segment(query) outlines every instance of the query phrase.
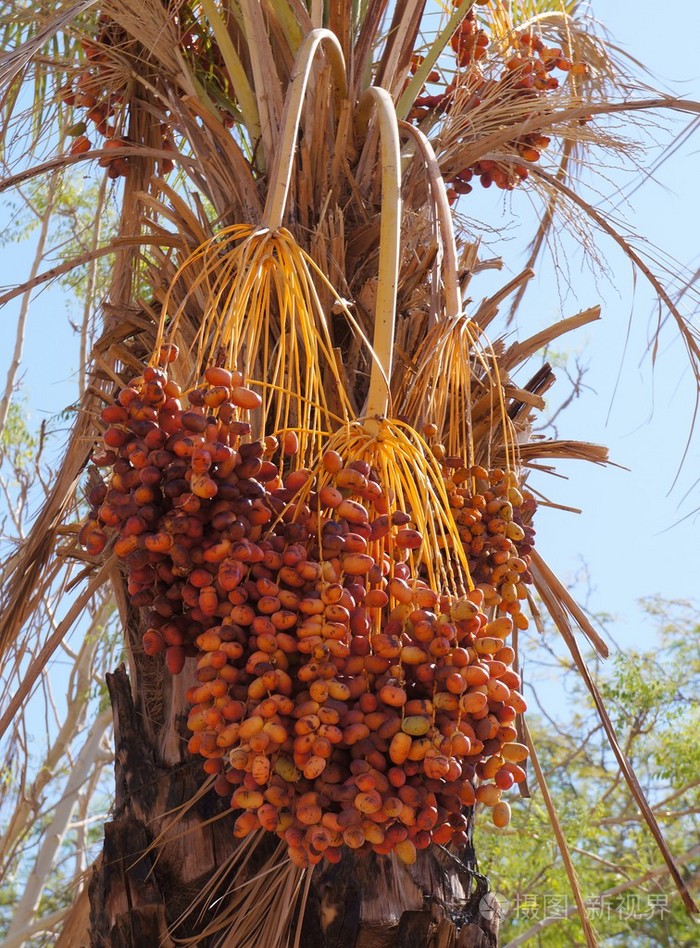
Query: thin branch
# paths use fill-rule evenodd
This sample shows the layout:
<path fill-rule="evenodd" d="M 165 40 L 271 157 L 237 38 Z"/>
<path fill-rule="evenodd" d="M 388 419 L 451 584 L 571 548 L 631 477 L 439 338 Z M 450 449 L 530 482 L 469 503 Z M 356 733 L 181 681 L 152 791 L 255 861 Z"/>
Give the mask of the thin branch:
<path fill-rule="evenodd" d="M 31 301 L 31 289 L 33 282 L 37 277 L 45 252 L 51 218 L 54 208 L 60 184 L 60 178 L 57 174 L 50 179 L 46 207 L 40 218 L 40 229 L 35 256 L 31 267 L 29 280 L 23 285 L 28 287 L 24 292 L 18 317 L 14 348 L 6 379 L 4 392 L 0 401 L 0 439 L 5 428 L 18 371 L 21 363 L 24 345 L 25 329 Z"/>
<path fill-rule="evenodd" d="M 145 245 L 163 247 L 179 247 L 182 243 L 181 238 L 174 235 L 159 234 L 154 236 L 142 235 L 131 237 L 118 237 L 105 246 L 84 253 L 50 269 L 15 287 L 0 297 L 0 307 L 20 295 L 69 272 L 77 267 L 125 248 Z"/>

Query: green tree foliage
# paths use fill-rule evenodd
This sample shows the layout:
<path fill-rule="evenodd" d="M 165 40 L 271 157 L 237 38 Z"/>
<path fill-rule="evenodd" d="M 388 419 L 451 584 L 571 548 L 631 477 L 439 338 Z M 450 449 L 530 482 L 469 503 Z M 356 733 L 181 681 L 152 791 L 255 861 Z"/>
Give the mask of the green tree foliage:
<path fill-rule="evenodd" d="M 532 679 L 537 696 L 527 720 L 575 862 L 578 878 L 594 925 L 603 945 L 642 948 L 697 945 L 698 928 L 676 897 L 660 858 L 619 770 L 589 698 L 575 670 L 554 656 L 557 683 L 552 682 L 551 668 L 540 667 Z M 691 890 L 700 876 L 700 750 L 697 737 L 700 724 L 700 708 L 695 697 L 700 687 L 700 604 L 669 601 L 656 597 L 644 603 L 645 614 L 656 625 L 656 644 L 647 651 L 622 651 L 599 671 L 599 684 L 626 755 L 633 766 Z M 500 831 L 479 820 L 476 844 L 481 863 L 488 868 L 493 889 L 503 897 L 502 946 L 526 944 L 562 948 L 581 943 L 575 907 L 542 797 L 533 777 L 530 798 L 514 801 L 512 825 Z M 533 674 L 535 652 L 528 659 Z"/>

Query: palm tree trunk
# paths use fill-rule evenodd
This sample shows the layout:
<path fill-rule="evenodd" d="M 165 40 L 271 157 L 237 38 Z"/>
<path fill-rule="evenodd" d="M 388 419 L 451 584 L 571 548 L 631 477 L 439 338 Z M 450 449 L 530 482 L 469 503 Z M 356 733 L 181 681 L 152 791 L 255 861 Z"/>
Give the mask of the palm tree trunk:
<path fill-rule="evenodd" d="M 178 693 L 165 694 L 171 713 L 165 713 L 166 702 L 158 699 L 151 676 L 141 674 L 140 662 L 135 664 L 135 688 L 123 666 L 106 678 L 114 712 L 116 761 L 114 818 L 106 824 L 103 856 L 94 869 L 90 885 L 90 948 L 138 948 L 152 945 L 175 946 L 172 937 L 196 937 L 207 919 L 177 921 L 238 844 L 232 833 L 233 819 L 223 803 L 212 791 L 200 795 L 201 768 L 186 751 L 184 716 L 176 713 Z M 304 948 L 490 948 L 497 945 L 498 918 L 480 914 L 479 904 L 488 887 L 485 878 L 474 872 L 474 851 L 461 854 L 461 861 L 435 847 L 420 853 L 415 865 L 407 868 L 394 857 L 358 856 L 348 849 L 338 865 L 321 864 L 314 873 L 304 914 L 299 944 Z M 275 846 L 274 836 L 267 834 L 249 869 L 250 875 Z M 179 740 L 172 741 L 171 722 L 178 719 Z M 174 811 L 193 800 L 197 801 L 175 820 Z M 235 923 L 225 944 L 235 947 Z M 203 946 L 214 943 L 208 937 L 195 943 Z"/>

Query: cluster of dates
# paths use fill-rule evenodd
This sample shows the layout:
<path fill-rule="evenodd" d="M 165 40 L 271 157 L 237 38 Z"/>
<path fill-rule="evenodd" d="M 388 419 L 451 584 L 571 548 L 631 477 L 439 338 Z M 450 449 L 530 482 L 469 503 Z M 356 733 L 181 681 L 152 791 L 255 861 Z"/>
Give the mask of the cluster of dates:
<path fill-rule="evenodd" d="M 399 510 L 370 462 L 326 451 L 313 472 L 295 464 L 295 433 L 251 441 L 251 422 L 262 401 L 237 372 L 213 365 L 204 372 L 204 383 L 185 397 L 166 372 L 175 347 L 164 348 L 160 367 L 148 367 L 104 411 L 104 451 L 94 462 L 111 470 L 108 483 L 91 493 L 92 510 L 80 538 L 90 553 L 99 554 L 112 537 L 115 553 L 124 565 L 132 605 L 144 610 L 143 650 L 152 657 L 162 653 L 172 674 L 191 667 L 196 681 L 188 690 L 190 751 L 203 757 L 216 791 L 240 811 L 233 832 L 242 837 L 262 826 L 286 841 L 292 861 L 301 866 L 339 859 L 343 844 L 361 852 L 396 853 L 408 864 L 431 842 L 466 844 L 464 808 L 479 802 L 491 808 L 495 825 L 506 826 L 511 812 L 501 793 L 525 778 L 526 747 L 517 741 L 516 716 L 526 709 L 508 640 L 518 610 L 506 600 L 509 575 L 483 582 L 462 597 L 431 588 L 420 566 L 424 541 L 409 511 Z M 474 543 L 480 533 L 463 522 L 465 549 L 478 567 L 486 569 L 500 550 Z M 481 508 L 444 468 L 454 513 Z M 526 551 L 503 563 L 525 583 L 515 558 L 527 565 Z M 489 622 L 484 597 L 506 604 Z M 527 540 L 511 528 L 511 544 Z"/>
<path fill-rule="evenodd" d="M 470 575 L 484 595 L 485 608 L 512 615 L 516 627 L 521 630 L 528 629 L 529 621 L 521 605 L 528 597 L 527 586 L 532 583 L 528 555 L 534 544 L 535 530 L 530 524 L 536 505 L 532 495 L 523 495 L 514 476 L 498 468 L 489 471 L 478 465 L 467 470 L 458 458 L 449 458 L 442 464 L 451 509 L 468 558 Z"/>
<path fill-rule="evenodd" d="M 129 78 L 118 58 L 116 68 L 111 52 L 114 47 L 123 59 L 125 54 L 120 49 L 124 39 L 119 27 L 107 14 L 99 14 L 95 38 L 84 36 L 80 40 L 83 57 L 73 79 L 58 92 L 67 105 L 84 109 L 84 119 L 75 122 L 69 130 L 73 138 L 70 154 L 86 153 L 94 146 L 90 135 L 102 138 L 101 147 L 107 150 L 120 149 L 120 154 L 100 157 L 98 164 L 106 169 L 110 178 L 126 176 L 129 170 L 129 156 L 123 151 L 135 143 L 125 132 L 128 118 L 125 105 Z M 208 36 L 205 28 L 185 3 L 177 12 L 180 29 L 177 47 L 192 69 L 212 93 L 212 106 L 227 127 L 233 127 L 233 105 L 229 108 L 225 103 L 231 96 L 231 84 L 218 45 Z M 167 152 L 176 152 L 172 130 L 166 122 L 159 122 L 160 149 Z M 158 159 L 158 172 L 165 176 L 174 169 L 174 161 L 169 156 Z"/>
<path fill-rule="evenodd" d="M 503 105 L 512 102 L 511 113 L 517 115 L 520 104 L 531 102 L 560 87 L 560 79 L 553 75 L 554 69 L 576 76 L 588 75 L 588 66 L 582 62 L 573 62 L 561 48 L 547 46 L 541 38 L 531 31 L 515 33 L 510 41 L 509 51 L 499 78 L 491 78 L 484 73 L 490 39 L 472 7 L 461 22 L 450 41 L 458 69 L 457 75 L 442 93 L 418 96 L 410 117 L 418 123 L 432 114 L 440 114 L 449 111 L 459 88 L 461 95 L 469 95 L 470 108 L 477 108 L 487 97 Z M 485 158 L 470 164 L 459 171 L 447 182 L 450 200 L 455 201 L 459 195 L 471 192 L 473 179 L 477 178 L 484 188 L 495 184 L 498 188 L 511 190 L 528 177 L 528 166 L 515 160 L 499 161 Z M 537 130 L 519 135 L 505 147 L 527 163 L 537 162 L 550 143 L 551 138 Z M 428 81 L 437 81 L 439 74 L 432 74 Z"/>

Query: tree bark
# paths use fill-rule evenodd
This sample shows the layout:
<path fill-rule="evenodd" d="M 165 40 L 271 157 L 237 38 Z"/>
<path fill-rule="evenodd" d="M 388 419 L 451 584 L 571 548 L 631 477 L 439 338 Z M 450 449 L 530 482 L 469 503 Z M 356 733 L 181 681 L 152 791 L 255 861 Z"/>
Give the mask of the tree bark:
<path fill-rule="evenodd" d="M 123 666 L 107 678 L 115 721 L 116 783 L 113 819 L 105 825 L 104 855 L 93 870 L 90 888 L 90 948 L 174 948 L 174 938 L 189 938 L 204 948 L 215 943 L 214 935 L 201 935 L 206 922 L 196 913 L 180 918 L 239 844 L 232 834 L 233 819 L 224 802 L 211 791 L 198 794 L 202 784 L 201 762 L 188 756 L 186 745 L 183 684 L 188 675 L 154 681 L 153 666 L 137 660 L 134 669 L 139 686 L 135 691 Z M 473 850 L 454 855 L 437 846 L 419 853 L 415 865 L 407 867 L 394 857 L 362 856 L 347 849 L 339 865 L 321 864 L 313 874 L 301 925 L 299 945 L 303 948 L 492 948 L 498 945 L 496 915 L 480 913 L 480 903 L 488 888 L 487 880 L 476 872 Z M 276 847 L 277 839 L 267 833 L 246 870 L 252 876 Z M 235 923 L 224 944 L 236 948 Z M 176 809 L 197 800 L 174 818 Z M 227 902 L 223 884 L 219 908 Z"/>

